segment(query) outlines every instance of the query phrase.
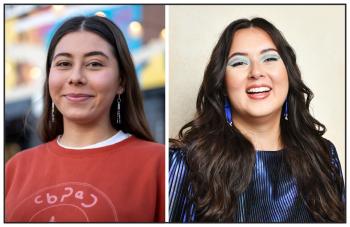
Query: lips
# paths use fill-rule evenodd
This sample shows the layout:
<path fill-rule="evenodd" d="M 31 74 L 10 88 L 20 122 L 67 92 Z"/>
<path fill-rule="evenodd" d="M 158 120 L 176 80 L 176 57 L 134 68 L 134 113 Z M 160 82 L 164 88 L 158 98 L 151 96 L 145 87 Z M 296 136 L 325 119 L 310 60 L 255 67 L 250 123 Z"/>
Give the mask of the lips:
<path fill-rule="evenodd" d="M 246 92 L 249 98 L 257 100 L 260 99 L 264 99 L 269 96 L 270 92 L 273 89 L 270 86 L 266 85 L 252 85 L 254 86 L 249 86 L 246 90 Z"/>
<path fill-rule="evenodd" d="M 81 93 L 70 93 L 63 95 L 63 96 L 70 101 L 75 102 L 82 102 L 87 100 L 95 96 L 93 96 L 93 95 Z"/>

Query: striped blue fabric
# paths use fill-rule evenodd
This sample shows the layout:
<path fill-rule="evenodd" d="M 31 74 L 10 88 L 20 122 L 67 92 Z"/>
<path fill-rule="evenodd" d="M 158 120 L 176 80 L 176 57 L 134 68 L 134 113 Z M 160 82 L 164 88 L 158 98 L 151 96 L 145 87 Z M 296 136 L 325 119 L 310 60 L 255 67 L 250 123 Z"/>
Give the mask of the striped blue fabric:
<path fill-rule="evenodd" d="M 286 163 L 283 160 L 283 151 L 274 152 L 260 151 L 256 153 L 256 161 L 251 182 L 246 190 L 239 198 L 237 222 L 314 222 L 298 193 L 295 180 L 287 169 Z"/>
<path fill-rule="evenodd" d="M 195 219 L 195 209 L 194 205 L 189 202 L 185 195 L 184 190 L 191 190 L 186 188 L 185 187 L 185 177 L 187 176 L 188 170 L 185 162 L 184 153 L 180 150 L 170 150 L 169 169 L 170 167 L 169 176 L 169 207 L 170 211 L 169 216 L 169 221 L 180 222 L 193 222 Z M 191 212 L 186 212 L 186 206 L 190 206 L 189 211 Z"/>
<path fill-rule="evenodd" d="M 315 222 L 303 202 L 301 197 L 298 192 L 295 180 L 288 169 L 283 158 L 284 150 L 280 151 L 260 151 L 256 152 L 256 160 L 251 181 L 246 191 L 239 196 L 238 201 L 238 208 L 234 222 L 247 222 L 251 223 L 266 222 L 296 222 L 300 223 L 309 222 Z M 185 154 L 180 150 L 172 150 L 171 148 L 169 162 L 169 222 L 196 222 L 195 206 L 186 200 L 185 191 L 191 189 L 185 188 L 185 179 L 188 173 L 188 169 L 185 159 Z M 339 174 L 342 175 L 339 161 L 334 145 L 330 150 L 333 165 L 335 166 Z M 342 194 L 345 203 L 345 194 L 343 190 Z"/>

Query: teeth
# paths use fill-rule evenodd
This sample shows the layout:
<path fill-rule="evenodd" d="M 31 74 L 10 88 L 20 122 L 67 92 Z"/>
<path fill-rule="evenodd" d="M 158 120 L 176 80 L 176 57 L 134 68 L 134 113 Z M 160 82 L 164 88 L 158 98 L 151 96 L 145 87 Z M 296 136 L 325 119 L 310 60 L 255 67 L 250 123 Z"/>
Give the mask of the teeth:
<path fill-rule="evenodd" d="M 259 87 L 255 88 L 252 88 L 246 91 L 249 93 L 256 93 L 267 92 L 271 90 L 271 88 L 265 87 Z"/>

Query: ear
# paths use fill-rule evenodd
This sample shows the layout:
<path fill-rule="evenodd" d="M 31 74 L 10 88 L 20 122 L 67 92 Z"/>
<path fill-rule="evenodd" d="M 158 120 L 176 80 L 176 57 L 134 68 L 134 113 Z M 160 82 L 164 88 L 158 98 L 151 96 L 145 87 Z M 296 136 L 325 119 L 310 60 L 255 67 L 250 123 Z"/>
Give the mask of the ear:
<path fill-rule="evenodd" d="M 119 87 L 117 90 L 117 96 L 119 94 L 120 96 L 123 92 L 124 94 L 124 87 L 120 86 Z"/>
<path fill-rule="evenodd" d="M 122 95 L 120 94 L 124 93 L 125 88 L 124 90 L 125 82 L 126 81 L 122 81 L 122 77 L 120 76 L 119 75 L 118 82 L 119 80 L 118 87 L 116 93 L 118 95 Z"/>

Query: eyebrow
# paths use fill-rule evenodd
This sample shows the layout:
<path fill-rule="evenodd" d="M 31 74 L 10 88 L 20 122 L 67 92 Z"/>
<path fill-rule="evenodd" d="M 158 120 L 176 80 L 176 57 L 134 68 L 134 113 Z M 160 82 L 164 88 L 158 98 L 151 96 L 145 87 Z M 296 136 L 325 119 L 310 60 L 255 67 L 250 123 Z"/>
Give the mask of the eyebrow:
<path fill-rule="evenodd" d="M 96 56 L 100 55 L 98 56 L 102 56 L 108 59 L 110 58 L 104 53 L 100 51 L 91 51 L 93 52 L 89 52 L 85 54 L 84 53 L 84 57 Z M 61 53 L 59 53 L 54 56 L 53 60 L 60 56 L 68 57 L 72 57 L 73 55 L 69 53 L 63 52 Z"/>
<path fill-rule="evenodd" d="M 231 54 L 228 59 L 229 59 L 237 55 L 249 56 L 248 55 L 247 53 L 240 52 L 236 52 L 232 54 Z M 261 52 L 260 50 L 260 54 L 266 53 L 267 52 L 272 51 L 279 52 L 274 48 L 269 48 L 265 49 L 264 48 Z"/>

